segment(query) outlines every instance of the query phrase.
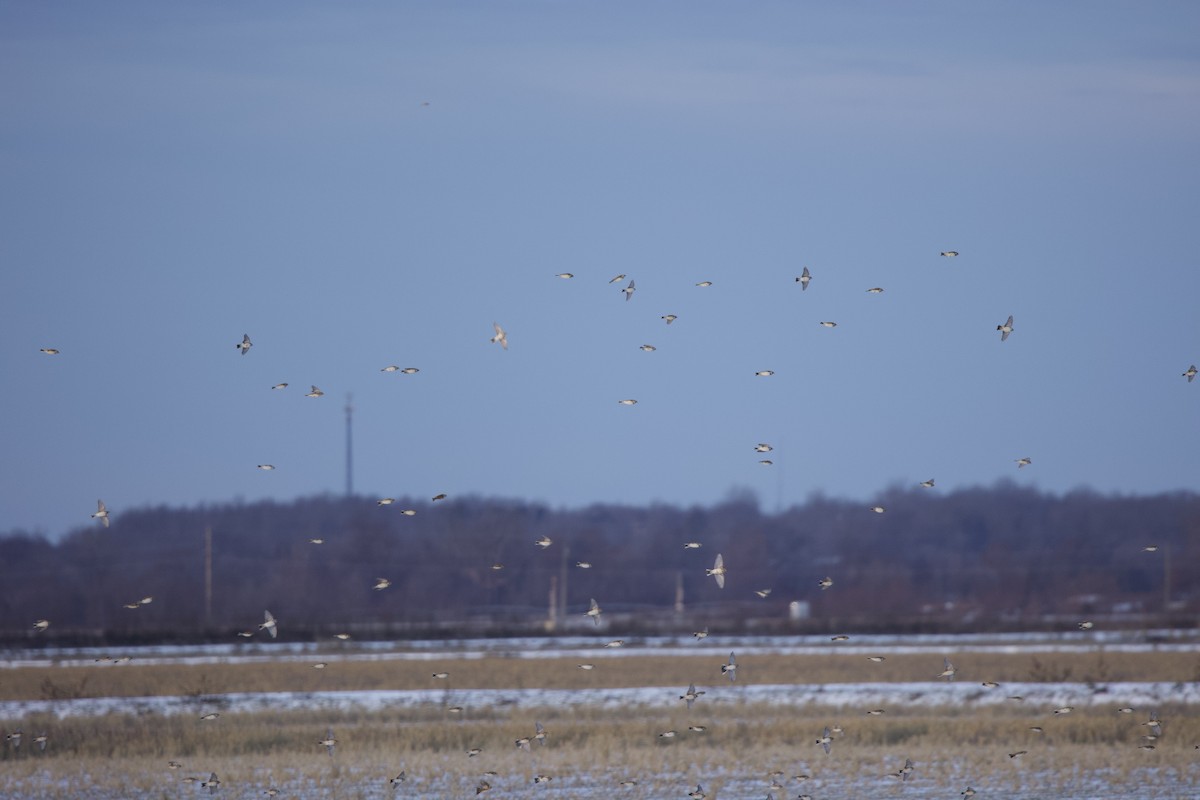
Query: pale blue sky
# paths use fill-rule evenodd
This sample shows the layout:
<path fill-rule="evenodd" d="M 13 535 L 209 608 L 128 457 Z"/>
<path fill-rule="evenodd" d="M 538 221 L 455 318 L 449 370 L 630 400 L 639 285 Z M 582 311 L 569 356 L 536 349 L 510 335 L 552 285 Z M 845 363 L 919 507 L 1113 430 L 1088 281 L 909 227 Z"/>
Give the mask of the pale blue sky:
<path fill-rule="evenodd" d="M 370 495 L 484 494 L 575 506 L 596 502 L 714 504 L 736 486 L 755 490 L 769 509 L 819 492 L 856 499 L 935 476 L 939 492 L 1010 478 L 1056 492 L 1082 486 L 1135 494 L 1197 487 L 1200 466 L 1200 386 L 1180 376 L 1200 355 L 1196 226 L 1200 116 L 1200 8 L 1191 3 L 115 3 L 0 2 L 0 376 L 0 529 L 24 527 L 56 535 L 83 523 L 103 497 L 117 522 L 128 507 L 298 496 L 343 489 L 343 402 L 355 393 L 357 491 Z M 609 279 L 620 272 L 638 281 L 629 303 Z M 489 343 L 494 320 L 509 330 L 510 350 Z M 774 444 L 774 467 L 759 466 L 756 442 Z M 994 328 L 1012 313 L 1017 331 L 1002 345 Z M 421 368 L 415 376 L 380 373 L 390 363 Z M 807 265 L 815 277 L 806 293 L 793 280 Z M 246 332 L 255 344 L 244 358 L 233 347 Z M 327 396 L 302 397 L 314 382 Z"/>

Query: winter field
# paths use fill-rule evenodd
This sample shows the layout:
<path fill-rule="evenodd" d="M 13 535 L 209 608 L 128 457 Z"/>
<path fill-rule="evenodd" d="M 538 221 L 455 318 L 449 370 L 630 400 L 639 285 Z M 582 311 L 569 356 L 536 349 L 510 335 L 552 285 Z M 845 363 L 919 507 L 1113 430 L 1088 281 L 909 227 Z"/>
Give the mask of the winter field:
<path fill-rule="evenodd" d="M 230 645 L 142 648 L 122 652 L 52 649 L 13 650 L 0 654 L 0 726 L 8 738 L 0 752 L 0 796 L 7 798 L 89 798 L 262 797 L 318 798 L 475 797 L 478 789 L 496 798 L 686 798 L 700 786 L 707 798 L 853 798 L 878 795 L 913 800 L 960 797 L 970 786 L 979 798 L 1193 798 L 1200 795 L 1200 649 L 1194 636 L 1157 631 L 1114 634 L 862 637 L 732 637 L 631 639 L 614 648 L 609 637 L 406 642 L 271 643 L 261 638 Z M 737 681 L 721 675 L 733 652 Z M 682 697 L 691 683 L 698 695 L 690 708 Z M 829 754 L 819 743 L 829 727 Z"/>

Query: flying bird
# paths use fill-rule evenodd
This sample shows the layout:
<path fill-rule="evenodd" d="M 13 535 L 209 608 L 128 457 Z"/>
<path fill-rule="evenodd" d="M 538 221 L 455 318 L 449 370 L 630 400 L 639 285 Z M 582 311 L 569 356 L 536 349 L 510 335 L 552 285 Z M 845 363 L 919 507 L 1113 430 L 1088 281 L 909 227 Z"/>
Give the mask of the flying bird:
<path fill-rule="evenodd" d="M 550 537 L 544 535 L 536 541 L 535 545 L 544 549 L 549 547 L 552 543 Z"/>
<path fill-rule="evenodd" d="M 818 324 L 828 328 L 833 328 L 837 327 L 837 323 L 830 321 L 823 321 Z"/>
<path fill-rule="evenodd" d="M 1182 376 L 1186 377 L 1189 383 L 1193 381 L 1196 376 L 1198 371 L 1196 365 L 1192 364 L 1188 369 Z"/>
<path fill-rule="evenodd" d="M 939 256 L 951 258 L 958 256 L 960 252 L 951 250 L 952 251 L 944 251 L 940 252 Z"/>
<path fill-rule="evenodd" d="M 280 390 L 288 387 L 289 384 L 286 382 L 282 382 L 271 386 L 272 390 Z"/>
<path fill-rule="evenodd" d="M 736 671 L 737 667 L 735 658 L 735 654 L 731 651 L 728 663 L 721 665 L 721 674 L 728 676 L 731 683 L 736 681 Z"/>
<path fill-rule="evenodd" d="M 383 590 L 391 586 L 391 582 L 388 578 L 377 578 L 376 582 L 372 588 L 375 590 Z"/>
<path fill-rule="evenodd" d="M 1002 332 L 1001 341 L 1005 341 L 1013 331 L 1013 317 L 1011 314 L 1005 323 L 996 327 L 996 330 Z"/>
<path fill-rule="evenodd" d="M 713 576 L 719 588 L 724 588 L 725 583 L 726 567 L 725 567 L 722 554 L 718 553 L 715 559 L 713 568 L 706 570 L 706 576 Z"/>
<path fill-rule="evenodd" d="M 49 355 L 56 355 L 60 354 L 60 350 L 55 348 L 40 348 L 40 352 Z"/>
<path fill-rule="evenodd" d="M 804 267 L 801 276 L 796 278 L 795 281 L 801 283 L 802 287 L 802 291 L 805 291 L 808 287 L 811 280 L 811 275 L 808 267 Z"/>
<path fill-rule="evenodd" d="M 775 374 L 773 370 L 763 370 L 755 372 L 755 375 L 759 377 L 769 377 Z"/>
<path fill-rule="evenodd" d="M 710 287 L 712 284 L 712 282 L 707 280 L 696 283 L 696 287 Z"/>
<path fill-rule="evenodd" d="M 269 464 L 258 464 L 257 468 L 264 471 L 271 471 L 276 469 L 275 465 Z"/>
<path fill-rule="evenodd" d="M 660 317 L 669 325 L 674 322 L 677 318 L 677 316 L 673 314 L 668 314 Z"/>
<path fill-rule="evenodd" d="M 411 367 L 407 367 L 400 370 L 402 374 L 410 375 L 418 373 L 420 371 L 419 368 Z"/>
<path fill-rule="evenodd" d="M 834 583 L 833 579 L 827 576 L 818 582 L 819 587 L 823 590 L 830 588 Z"/>
<path fill-rule="evenodd" d="M 706 692 L 702 690 L 697 692 L 694 683 L 688 685 L 689 686 L 684 695 L 680 695 L 679 699 L 685 700 L 689 709 L 691 709 L 695 701 Z"/>
<path fill-rule="evenodd" d="M 210 793 L 215 794 L 221 784 L 216 773 L 214 771 L 207 780 L 200 782 L 200 787 L 209 789 Z"/>
<path fill-rule="evenodd" d="M 645 352 L 653 352 L 657 349 L 655 346 L 648 344 L 643 344 L 638 348 Z"/>
<path fill-rule="evenodd" d="M 507 333 L 498 324 L 494 322 L 495 335 L 489 340 L 493 343 L 499 342 L 504 350 L 508 349 Z"/>
<path fill-rule="evenodd" d="M 754 448 L 755 452 L 764 453 L 772 451 L 774 449 L 772 445 L 765 443 L 758 443 Z"/>
<path fill-rule="evenodd" d="M 102 500 L 97 500 L 97 511 L 91 514 L 91 518 L 99 519 L 105 528 L 108 528 L 110 524 L 109 512 L 105 504 Z"/>
<path fill-rule="evenodd" d="M 826 754 L 830 754 L 832 741 L 833 741 L 829 727 L 826 726 L 823 731 L 822 737 L 816 740 L 815 744 L 822 746 Z"/>
<path fill-rule="evenodd" d="M 1017 464 L 1019 469 L 1031 465 L 1031 458 L 1026 457 L 1015 460 Z"/>
<path fill-rule="evenodd" d="M 952 681 L 957 671 L 956 667 L 951 662 L 948 657 L 944 657 L 944 668 L 942 672 L 937 675 L 937 677 L 946 678 L 947 681 Z"/>
<path fill-rule="evenodd" d="M 630 406 L 635 405 L 639 402 L 635 399 L 623 399 L 618 401 L 619 404 Z"/>
<path fill-rule="evenodd" d="M 558 273 L 555 277 L 566 279 L 570 279 L 574 277 L 574 273 L 565 272 L 563 273 Z"/>
<path fill-rule="evenodd" d="M 601 610 L 594 598 L 591 598 L 590 609 L 584 614 L 592 618 L 597 627 L 600 623 Z"/>
<path fill-rule="evenodd" d="M 247 353 L 252 346 L 252 343 L 248 334 L 244 334 L 243 341 L 235 345 L 235 346 L 243 356 Z"/>
<path fill-rule="evenodd" d="M 401 368 L 397 365 L 390 365 L 381 369 L 382 372 L 391 373 L 398 372 Z"/>
<path fill-rule="evenodd" d="M 632 297 L 635 290 L 635 280 L 630 280 L 629 284 L 622 291 L 625 295 L 626 302 Z"/>
<path fill-rule="evenodd" d="M 934 488 L 935 482 L 933 478 L 923 481 L 919 485 L 924 488 Z"/>
<path fill-rule="evenodd" d="M 868 293 L 878 294 L 884 292 L 884 289 L 881 287 L 873 287 L 865 291 Z"/>
<path fill-rule="evenodd" d="M 324 395 L 324 392 L 314 385 L 311 385 L 311 391 L 305 395 L 305 397 L 318 398 Z"/>
<path fill-rule="evenodd" d="M 325 738 L 316 742 L 320 745 L 326 747 L 329 756 L 332 757 L 334 755 L 334 751 L 337 741 L 333 735 L 332 729 L 331 728 L 327 730 L 327 734 Z"/>
<path fill-rule="evenodd" d="M 258 625 L 259 630 L 264 630 L 268 632 L 272 639 L 277 638 L 278 631 L 277 622 L 269 610 L 264 610 L 264 622 Z"/>

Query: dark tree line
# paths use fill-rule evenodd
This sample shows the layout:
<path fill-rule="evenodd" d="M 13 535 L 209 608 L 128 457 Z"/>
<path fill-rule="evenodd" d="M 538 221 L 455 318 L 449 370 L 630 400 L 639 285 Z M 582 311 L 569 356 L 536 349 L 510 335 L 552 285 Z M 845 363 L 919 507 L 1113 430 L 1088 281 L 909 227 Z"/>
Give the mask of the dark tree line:
<path fill-rule="evenodd" d="M 1005 484 L 957 491 L 892 489 L 867 505 L 817 496 L 777 514 L 763 513 L 752 496 L 736 494 L 714 507 L 596 505 L 563 511 L 537 504 L 470 497 L 432 501 L 401 498 L 388 507 L 366 498 L 312 497 L 288 503 L 238 503 L 190 508 L 142 508 L 117 513 L 112 527 L 82 526 L 56 542 L 18 530 L 0 536 L 0 635 L 17 638 L 166 640 L 229 637 L 234 630 L 253 630 L 267 607 L 279 618 L 285 637 L 324 636 L 343 629 L 359 635 L 542 629 L 556 605 L 559 629 L 592 629 L 583 612 L 595 596 L 613 630 L 688 630 L 699 624 L 716 630 L 951 629 L 1030 628 L 1088 617 L 1119 624 L 1191 624 L 1199 608 L 1196 565 L 1200 563 L 1200 494 L 1180 493 L 1139 497 L 1107 496 L 1079 490 L 1059 497 Z M 721 591 L 704 572 L 719 551 L 728 566 L 728 585 Z M 791 601 L 808 604 L 809 618 L 787 621 Z M 48 632 L 33 634 L 36 619 L 52 620 Z M 154 602 L 131 609 L 123 607 L 147 596 Z M 380 577 L 392 582 L 386 590 L 372 589 Z M 826 591 L 817 585 L 827 575 L 835 584 Z"/>

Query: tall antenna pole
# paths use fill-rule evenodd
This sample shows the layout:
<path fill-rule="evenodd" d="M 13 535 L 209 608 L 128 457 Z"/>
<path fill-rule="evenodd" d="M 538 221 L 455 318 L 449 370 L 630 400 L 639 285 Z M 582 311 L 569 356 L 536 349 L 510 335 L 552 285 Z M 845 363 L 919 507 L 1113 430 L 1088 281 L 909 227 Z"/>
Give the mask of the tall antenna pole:
<path fill-rule="evenodd" d="M 352 398 L 352 394 L 348 393 L 345 409 L 346 417 L 346 484 L 345 493 L 347 497 L 353 496 L 353 473 L 352 450 L 352 417 L 353 411 Z"/>

